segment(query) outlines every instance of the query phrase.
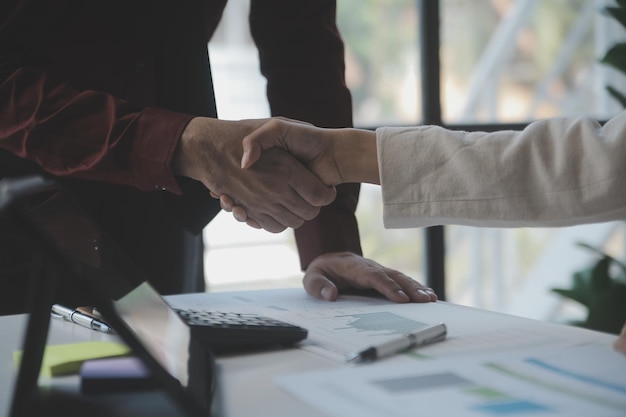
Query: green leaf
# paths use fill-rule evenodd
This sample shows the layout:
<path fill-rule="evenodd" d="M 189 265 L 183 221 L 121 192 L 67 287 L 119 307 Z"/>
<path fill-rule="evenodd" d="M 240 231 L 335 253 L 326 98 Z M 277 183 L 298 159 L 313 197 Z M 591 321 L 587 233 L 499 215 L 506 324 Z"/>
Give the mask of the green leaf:
<path fill-rule="evenodd" d="M 587 269 L 581 270 L 573 274 L 573 284 L 572 288 L 586 293 L 590 290 L 590 284 L 592 273 L 592 267 Z"/>
<path fill-rule="evenodd" d="M 623 1 L 618 2 L 620 3 L 620 7 L 606 7 L 604 10 L 624 27 L 626 27 L 626 9 L 624 8 L 626 5 L 626 1 L 621 0 Z"/>
<path fill-rule="evenodd" d="M 626 108 L 626 96 L 611 86 L 607 86 L 606 89 L 611 96 L 619 102 L 622 107 Z"/>
<path fill-rule="evenodd" d="M 585 327 L 593 329 L 617 334 L 626 320 L 626 285 L 620 284 L 615 284 L 609 290 L 594 295 L 593 299 L 588 306 L 588 314 L 585 323 Z"/>
<path fill-rule="evenodd" d="M 583 242 L 577 242 L 575 245 L 588 250 L 595 253 L 600 256 L 604 256 L 605 255 L 603 251 L 600 249 Z"/>
<path fill-rule="evenodd" d="M 586 306 L 587 301 L 586 296 L 582 300 L 581 298 L 581 294 L 575 291 L 566 289 L 554 288 L 551 290 L 556 293 L 565 298 L 567 298 L 577 302 L 585 306 Z"/>
<path fill-rule="evenodd" d="M 626 264 L 615 258 L 610 256 L 601 249 L 592 246 L 586 243 L 582 242 L 577 242 L 576 245 L 582 248 L 584 248 L 593 252 L 597 254 L 598 256 L 603 257 L 607 256 L 610 257 L 612 262 L 616 264 L 626 273 Z"/>
<path fill-rule="evenodd" d="M 552 291 L 562 296 L 578 302 L 583 305 L 587 306 L 588 305 L 591 292 L 590 287 L 590 283 L 592 270 L 590 269 L 580 271 L 573 273 L 573 283 L 571 289 L 565 289 L 553 288 Z"/>
<path fill-rule="evenodd" d="M 626 43 L 618 43 L 610 48 L 606 53 L 604 57 L 600 61 L 600 62 L 610 66 L 622 72 L 622 73 L 626 73 Z"/>
<path fill-rule="evenodd" d="M 611 278 L 609 274 L 609 269 L 612 262 L 612 258 L 607 255 L 597 262 L 593 268 L 592 272 L 590 285 L 590 289 L 593 294 L 598 293 L 605 291 L 609 289 L 611 285 Z"/>

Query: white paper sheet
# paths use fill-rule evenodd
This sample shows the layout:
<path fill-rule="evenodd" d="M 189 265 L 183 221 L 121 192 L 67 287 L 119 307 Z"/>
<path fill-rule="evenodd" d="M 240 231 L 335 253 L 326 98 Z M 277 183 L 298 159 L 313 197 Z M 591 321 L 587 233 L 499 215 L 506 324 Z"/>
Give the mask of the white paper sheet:
<path fill-rule="evenodd" d="M 417 359 L 451 357 L 550 346 L 566 346 L 607 340 L 607 335 L 586 331 L 583 336 L 578 329 L 466 307 L 443 302 L 419 304 L 396 304 L 383 299 L 357 296 L 343 296 L 335 302 L 326 302 L 307 295 L 303 290 L 287 289 L 261 291 L 179 295 L 166 297 L 167 301 L 175 307 L 188 307 L 227 311 L 251 312 L 276 318 L 307 328 L 309 332 L 307 340 L 299 346 L 303 349 L 342 363 L 350 352 L 363 349 L 398 335 L 431 324 L 444 322 L 449 330 L 446 341 L 387 359 L 387 361 L 408 361 Z"/>
<path fill-rule="evenodd" d="M 504 416 L 527 417 L 547 416 L 588 417 L 617 417 L 626 415 L 626 357 L 613 351 L 607 343 L 563 348 L 552 348 L 505 354 L 471 356 L 400 364 L 387 362 L 340 368 L 333 370 L 287 375 L 276 378 L 276 382 L 292 395 L 329 414 L 340 417 L 398 417 L 422 415 L 436 415 L 442 417 L 495 417 Z"/>

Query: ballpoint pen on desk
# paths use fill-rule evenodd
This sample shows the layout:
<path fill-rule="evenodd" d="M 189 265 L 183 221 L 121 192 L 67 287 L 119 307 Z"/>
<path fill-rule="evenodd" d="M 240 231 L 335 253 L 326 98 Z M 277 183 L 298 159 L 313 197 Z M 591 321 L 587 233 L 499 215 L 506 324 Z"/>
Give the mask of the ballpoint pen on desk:
<path fill-rule="evenodd" d="M 351 353 L 347 358 L 347 362 L 370 362 L 402 352 L 414 347 L 422 346 L 434 343 L 445 339 L 447 332 L 446 324 L 441 323 L 421 329 L 415 332 L 403 335 L 402 336 L 383 343 L 377 346 L 373 346 L 358 352 Z"/>
<path fill-rule="evenodd" d="M 108 324 L 97 318 L 82 312 L 77 309 L 73 309 L 56 304 L 51 307 L 52 314 L 64 319 L 64 320 L 72 322 L 87 328 L 106 333 L 113 333 L 112 329 Z"/>

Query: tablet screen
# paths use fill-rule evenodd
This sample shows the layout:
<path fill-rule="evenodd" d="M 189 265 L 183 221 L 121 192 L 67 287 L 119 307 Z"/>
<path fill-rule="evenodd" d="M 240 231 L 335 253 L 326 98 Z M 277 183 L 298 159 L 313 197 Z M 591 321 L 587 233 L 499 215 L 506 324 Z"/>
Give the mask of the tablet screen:
<path fill-rule="evenodd" d="M 144 344 L 146 348 L 161 365 L 185 387 L 189 384 L 189 377 L 188 373 L 190 334 L 188 326 L 183 323 L 177 313 L 170 309 L 148 284 L 144 282 L 120 299 L 114 302 L 115 309 L 122 319 Z"/>

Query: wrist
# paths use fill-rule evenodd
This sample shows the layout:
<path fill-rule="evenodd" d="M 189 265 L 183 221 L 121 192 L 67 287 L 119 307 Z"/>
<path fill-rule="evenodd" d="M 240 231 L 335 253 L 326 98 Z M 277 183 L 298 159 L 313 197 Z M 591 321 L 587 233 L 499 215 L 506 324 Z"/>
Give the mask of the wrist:
<path fill-rule="evenodd" d="M 172 167 L 175 174 L 191 178 L 201 182 L 210 189 L 219 181 L 220 177 L 219 172 L 214 165 L 214 156 L 219 154 L 221 159 L 227 159 L 228 157 L 221 144 L 216 138 L 227 137 L 226 131 L 228 122 L 223 122 L 216 119 L 201 117 L 195 117 L 190 121 L 180 137 L 178 145 L 173 156 Z"/>
<path fill-rule="evenodd" d="M 192 118 L 183 131 L 179 140 L 172 159 L 172 169 L 175 174 L 180 176 L 193 177 L 191 164 L 188 157 L 190 145 L 193 140 L 195 128 L 195 124 L 197 123 L 197 118 Z"/>
<path fill-rule="evenodd" d="M 376 133 L 369 130 L 348 128 L 339 130 L 341 134 L 335 145 L 335 158 L 339 170 L 342 183 L 354 183 L 359 182 L 363 183 L 380 184 L 378 165 L 376 141 Z"/>

